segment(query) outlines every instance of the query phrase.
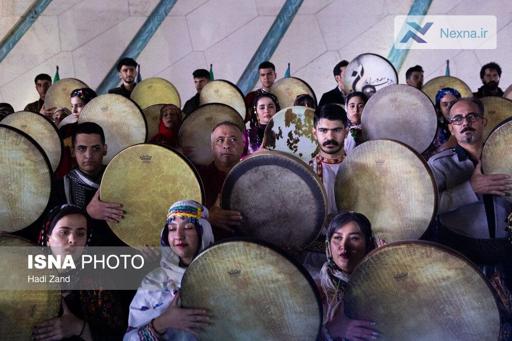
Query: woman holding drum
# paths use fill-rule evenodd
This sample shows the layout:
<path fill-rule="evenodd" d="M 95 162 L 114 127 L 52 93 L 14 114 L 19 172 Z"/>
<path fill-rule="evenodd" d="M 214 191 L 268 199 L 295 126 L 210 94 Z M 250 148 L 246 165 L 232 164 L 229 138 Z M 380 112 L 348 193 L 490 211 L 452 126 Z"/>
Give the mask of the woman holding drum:
<path fill-rule="evenodd" d="M 193 339 L 201 329 L 210 323 L 210 317 L 204 309 L 188 309 L 180 307 L 179 290 L 182 278 L 187 267 L 198 254 L 213 243 L 213 235 L 211 227 L 207 220 L 208 210 L 200 204 L 191 200 L 175 202 L 169 209 L 165 225 L 161 234 L 161 241 L 162 257 L 160 263 L 161 267 L 148 274 L 143 280 L 130 306 L 128 333 L 124 335 L 124 340 L 184 340 Z"/>
<path fill-rule="evenodd" d="M 113 339 L 120 339 L 126 329 L 127 299 L 122 297 L 126 292 L 121 293 L 105 290 L 62 290 L 61 314 L 34 327 L 32 336 L 34 340 L 45 340 L 76 339 L 91 340 L 108 338 Z M 41 231 L 38 242 L 43 246 L 48 246 L 53 255 L 63 257 L 71 254 L 75 261 L 80 257 L 92 235 L 91 223 L 85 211 L 75 205 L 65 205 L 55 208 L 51 211 L 47 222 Z M 84 280 L 76 270 L 71 270 L 62 275 L 69 274 L 71 282 L 65 284 L 71 286 L 79 281 Z"/>
<path fill-rule="evenodd" d="M 371 223 L 364 215 L 354 212 L 338 213 L 331 221 L 327 229 L 326 242 L 326 253 L 328 260 L 323 266 L 320 273 L 320 291 L 322 295 L 324 310 L 324 326 L 322 335 L 324 340 L 354 339 L 359 340 L 377 340 L 379 335 L 374 322 L 361 320 L 353 320 L 344 315 L 343 296 L 352 272 L 365 256 L 377 246 L 371 228 Z"/>

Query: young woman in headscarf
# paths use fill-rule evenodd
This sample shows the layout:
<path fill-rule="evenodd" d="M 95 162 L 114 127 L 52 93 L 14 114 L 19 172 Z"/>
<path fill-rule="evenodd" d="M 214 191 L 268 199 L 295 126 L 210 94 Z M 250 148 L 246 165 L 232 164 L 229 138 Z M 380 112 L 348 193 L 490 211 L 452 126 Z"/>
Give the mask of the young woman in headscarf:
<path fill-rule="evenodd" d="M 198 254 L 213 243 L 213 235 L 211 227 L 208 221 L 208 210 L 200 204 L 191 200 L 176 202 L 169 208 L 166 221 L 161 234 L 161 249 L 162 255 L 159 268 L 145 276 L 131 304 L 128 323 L 129 327 L 123 340 L 194 340 L 200 330 L 210 323 L 210 317 L 204 309 L 189 309 L 180 307 L 179 291 L 182 278 L 187 267 Z"/>
<path fill-rule="evenodd" d="M 90 279 L 83 277 L 79 270 L 72 270 L 66 274 L 70 275 L 71 283 L 65 283 L 68 287 L 62 289 L 61 313 L 56 317 L 42 322 L 33 328 L 33 340 L 109 340 L 120 339 L 126 329 L 126 319 L 129 293 L 125 291 L 91 290 L 68 290 L 90 283 Z M 63 205 L 53 209 L 39 236 L 39 245 L 48 247 L 53 255 L 64 257 L 70 253 L 77 262 L 92 235 L 90 221 L 85 211 L 75 205 Z"/>
<path fill-rule="evenodd" d="M 182 119 L 182 114 L 180 108 L 173 104 L 166 104 L 161 107 L 160 111 L 159 130 L 157 134 L 151 138 L 149 142 L 165 146 L 174 147 L 174 148 L 178 147 L 178 133 L 181 125 Z"/>
<path fill-rule="evenodd" d="M 320 288 L 324 308 L 322 336 L 324 340 L 375 340 L 380 336 L 375 327 L 375 323 L 371 321 L 349 319 L 344 313 L 343 299 L 345 290 L 350 279 L 350 275 L 354 269 L 368 253 L 376 247 L 369 220 L 362 214 L 354 212 L 338 213 L 331 221 L 327 229 L 326 242 L 326 249 L 327 261 L 323 266 L 320 272 Z"/>
<path fill-rule="evenodd" d="M 457 141 L 452 137 L 448 127 L 449 117 L 449 112 L 451 107 L 462 95 L 455 89 L 447 87 L 439 90 L 436 95 L 435 100 L 435 106 L 437 117 L 437 130 L 433 142 L 426 151 L 422 154 L 427 161 L 432 156 L 444 150 L 455 147 Z"/>
<path fill-rule="evenodd" d="M 258 151 L 261 147 L 263 140 L 266 127 L 270 120 L 280 109 L 277 97 L 270 93 L 265 92 L 259 95 L 255 98 L 253 107 L 254 115 L 252 115 L 249 124 L 249 129 L 247 130 L 248 150 L 248 155 Z"/>

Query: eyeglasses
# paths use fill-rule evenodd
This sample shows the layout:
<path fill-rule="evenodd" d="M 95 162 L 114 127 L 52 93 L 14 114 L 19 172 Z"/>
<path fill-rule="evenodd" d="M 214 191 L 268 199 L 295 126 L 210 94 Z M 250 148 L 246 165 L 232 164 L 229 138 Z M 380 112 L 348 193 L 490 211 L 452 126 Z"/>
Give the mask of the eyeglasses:
<path fill-rule="evenodd" d="M 465 116 L 459 115 L 453 116 L 455 117 L 450 118 L 449 123 L 453 125 L 462 125 L 465 119 L 468 123 L 472 123 L 478 120 L 483 119 L 483 115 L 479 113 L 469 113 Z"/>

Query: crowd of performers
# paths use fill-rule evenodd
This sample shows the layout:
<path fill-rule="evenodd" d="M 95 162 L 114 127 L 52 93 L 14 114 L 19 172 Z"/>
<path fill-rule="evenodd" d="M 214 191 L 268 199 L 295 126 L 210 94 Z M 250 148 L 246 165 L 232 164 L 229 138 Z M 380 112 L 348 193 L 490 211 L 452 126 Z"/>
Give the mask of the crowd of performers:
<path fill-rule="evenodd" d="M 226 175 L 243 157 L 261 150 L 266 125 L 281 108 L 277 98 L 269 91 L 277 77 L 274 65 L 267 61 L 258 66 L 261 88 L 246 94 L 246 130 L 230 122 L 219 123 L 211 133 L 211 146 L 214 160 L 210 165 L 197 167 L 205 189 L 205 205 L 191 200 L 171 203 L 166 217 L 162 214 L 160 267 L 144 277 L 137 292 L 108 290 L 63 291 L 60 315 L 34 326 L 32 333 L 34 340 L 84 339 L 167 340 L 195 339 L 199 332 L 216 321 L 208 311 L 199 307 L 192 309 L 182 307 L 180 301 L 180 283 L 186 268 L 199 253 L 214 243 L 237 235 L 237 229 L 243 221 L 241 213 L 221 208 L 218 199 Z M 423 154 L 434 175 L 440 198 L 438 215 L 423 238 L 446 245 L 462 253 L 478 266 L 497 292 L 503 323 L 510 319 L 512 281 L 510 244 L 506 227 L 507 216 L 512 212 L 512 204 L 503 198 L 512 190 L 512 176 L 508 174 L 482 175 L 480 163 L 486 119 L 480 97 L 504 95 L 499 85 L 502 70 L 495 62 L 482 66 L 480 77 L 483 83 L 472 98 L 463 98 L 455 88 L 441 88 L 434 97 L 439 125 L 433 143 Z M 313 261 L 303 255 L 301 259 L 315 281 L 323 304 L 323 325 L 320 338 L 327 340 L 374 340 L 379 338 L 379 325 L 373 321 L 355 320 L 346 317 L 343 308 L 343 296 L 352 271 L 371 250 L 386 243 L 373 237 L 371 222 L 362 214 L 355 212 L 338 212 L 334 196 L 334 183 L 340 164 L 353 149 L 364 142 L 361 130 L 361 116 L 369 95 L 362 92 L 346 92 L 343 85 L 344 72 L 349 62 L 341 61 L 332 70 L 337 87 L 322 96 L 318 104 L 313 97 L 306 94 L 296 97 L 295 104 L 315 109 L 314 135 L 320 149 L 309 164 L 323 182 L 328 198 L 329 220 L 322 233 L 326 248 Z M 90 88 L 74 89 L 70 95 L 70 108 L 47 108 L 44 103 L 46 92 L 53 82 L 47 74 L 40 74 L 34 80 L 40 99 L 27 105 L 24 110 L 39 113 L 55 123 L 67 147 L 60 165 L 54 175 L 50 209 L 39 220 L 17 234 L 50 248 L 53 253 L 60 253 L 65 245 L 73 246 L 78 254 L 86 246 L 124 246 L 105 222 L 118 223 L 125 215 L 122 204 L 101 201 L 98 190 L 105 167 L 103 161 L 108 145 L 102 127 L 91 122 L 60 125 L 66 116 L 79 117 L 82 108 L 97 95 Z M 197 94 L 187 101 L 182 109 L 170 103 L 161 108 L 158 133 L 147 141 L 179 150 L 178 132 L 183 119 L 199 108 L 199 94 L 210 79 L 210 71 L 199 69 L 192 72 Z M 124 58 L 118 64 L 121 86 L 108 92 L 128 97 L 136 84 L 137 64 L 133 59 Z M 423 83 L 423 68 L 416 66 L 407 70 L 406 83 L 421 90 Z M 15 110 L 6 103 L 1 103 L 0 115 L 7 116 Z M 503 340 L 510 338 L 510 331 L 502 327 Z"/>

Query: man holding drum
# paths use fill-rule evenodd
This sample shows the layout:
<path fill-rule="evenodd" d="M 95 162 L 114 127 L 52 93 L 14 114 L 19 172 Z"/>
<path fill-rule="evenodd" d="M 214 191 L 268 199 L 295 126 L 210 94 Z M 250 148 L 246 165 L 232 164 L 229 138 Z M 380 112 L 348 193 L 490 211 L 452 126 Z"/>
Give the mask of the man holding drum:
<path fill-rule="evenodd" d="M 332 214 L 337 213 L 334 187 L 337 173 L 341 162 L 345 159 L 344 141 L 348 131 L 347 126 L 347 115 L 344 109 L 340 106 L 336 104 L 327 104 L 318 108 L 315 112 L 313 134 L 319 146 L 319 151 L 316 156 L 309 162 L 315 172 L 322 180 L 326 191 L 329 208 L 327 213 Z"/>
<path fill-rule="evenodd" d="M 261 84 L 261 88 L 254 91 L 248 93 L 245 97 L 245 102 L 247 110 L 246 121 L 249 121 L 253 113 L 252 111 L 255 98 L 259 95 L 263 93 L 268 93 L 273 84 L 276 79 L 275 65 L 269 61 L 265 61 L 259 64 L 258 70 L 259 78 Z"/>
<path fill-rule="evenodd" d="M 57 200 L 75 205 L 81 208 L 86 208 L 88 214 L 93 218 L 99 220 L 117 222 L 123 218 L 124 212 L 121 204 L 104 202 L 99 199 L 99 187 L 104 169 L 102 162 L 104 156 L 107 152 L 107 147 L 103 130 L 98 124 L 91 122 L 85 122 L 77 125 L 72 136 L 72 155 L 76 160 L 77 168 L 72 170 L 63 178 L 62 182 L 57 182 Z M 111 241 L 117 244 L 117 237 L 115 237 L 106 224 L 102 223 L 99 229 L 102 231 L 94 231 L 94 236 L 95 242 L 108 245 Z"/>
<path fill-rule="evenodd" d="M 212 131 L 211 136 L 211 146 L 214 160 L 209 166 L 198 168 L 205 190 L 205 194 L 206 198 L 205 203 L 210 212 L 210 219 L 216 240 L 226 237 L 232 236 L 234 229 L 240 225 L 242 218 L 240 212 L 236 211 L 225 210 L 220 207 L 220 195 L 225 178 L 233 166 L 239 162 L 244 148 L 243 134 L 239 127 L 235 124 L 226 120 L 216 125 Z"/>
<path fill-rule="evenodd" d="M 512 204 L 503 199 L 506 192 L 512 190 L 512 176 L 508 174 L 482 174 L 480 161 L 483 144 L 483 133 L 487 120 L 484 116 L 484 110 L 482 102 L 475 98 L 461 98 L 450 108 L 449 123 L 449 131 L 457 140 L 456 147 L 442 152 L 429 159 L 429 164 L 434 174 L 440 195 L 440 201 L 438 215 L 441 242 L 459 251 L 483 268 L 487 274 L 490 269 L 492 275 L 498 264 L 498 269 L 511 259 L 511 244 L 507 241 L 506 224 L 506 217 L 512 210 Z M 505 266 L 505 275 L 509 276 L 510 272 Z"/>

